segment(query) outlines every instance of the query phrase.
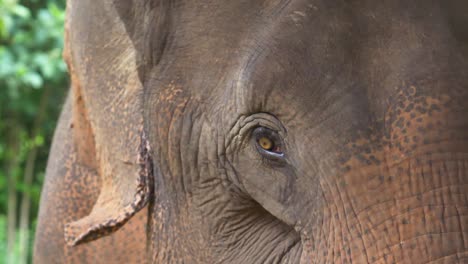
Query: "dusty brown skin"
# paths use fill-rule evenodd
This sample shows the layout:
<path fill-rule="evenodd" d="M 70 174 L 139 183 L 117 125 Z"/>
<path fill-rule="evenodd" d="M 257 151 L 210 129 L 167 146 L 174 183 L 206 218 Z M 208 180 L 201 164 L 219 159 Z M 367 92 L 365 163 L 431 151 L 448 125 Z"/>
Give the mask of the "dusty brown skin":
<path fill-rule="evenodd" d="M 71 72 L 72 88 L 64 108 L 54 140 L 42 197 L 35 248 L 35 263 L 468 263 L 468 2 L 464 0 L 302 1 L 113 1 L 69 0 L 67 8 L 66 45 L 65 55 Z M 266 137 L 278 146 L 273 152 L 261 149 L 257 136 Z"/>

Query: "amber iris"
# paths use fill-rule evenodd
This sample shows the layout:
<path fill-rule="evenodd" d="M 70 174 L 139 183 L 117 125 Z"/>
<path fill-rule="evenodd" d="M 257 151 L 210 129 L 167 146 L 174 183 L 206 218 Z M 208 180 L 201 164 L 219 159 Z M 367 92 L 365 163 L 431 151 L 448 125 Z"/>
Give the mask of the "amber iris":
<path fill-rule="evenodd" d="M 262 137 L 258 140 L 258 144 L 265 150 L 271 151 L 273 149 L 274 145 L 272 140 L 267 137 Z"/>

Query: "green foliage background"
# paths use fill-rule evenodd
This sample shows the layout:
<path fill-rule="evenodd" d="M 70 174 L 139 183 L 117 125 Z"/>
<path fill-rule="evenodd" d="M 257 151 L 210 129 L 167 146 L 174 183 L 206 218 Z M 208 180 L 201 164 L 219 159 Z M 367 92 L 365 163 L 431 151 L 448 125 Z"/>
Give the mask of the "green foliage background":
<path fill-rule="evenodd" d="M 66 66 L 62 60 L 63 31 L 65 0 L 0 0 L 0 191 L 0 263 L 18 263 L 31 262 L 32 248 L 41 187 L 43 182 L 49 148 L 56 123 L 68 86 L 68 77 L 66 73 Z M 27 232 L 27 250 L 21 250 L 20 238 L 22 232 Z M 14 231 L 14 249 L 8 249 L 8 234 Z M 28 214 L 21 213 L 21 209 L 29 200 L 30 206 L 26 207 Z M 27 230 L 20 230 L 20 221 L 27 222 Z M 11 219 L 15 220 L 12 227 Z"/>

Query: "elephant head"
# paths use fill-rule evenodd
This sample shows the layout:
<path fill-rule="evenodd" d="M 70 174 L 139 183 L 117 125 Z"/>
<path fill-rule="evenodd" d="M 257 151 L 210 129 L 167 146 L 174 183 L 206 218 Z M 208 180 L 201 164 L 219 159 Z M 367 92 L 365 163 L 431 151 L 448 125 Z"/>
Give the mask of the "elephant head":
<path fill-rule="evenodd" d="M 137 234 L 146 238 L 146 261 L 153 263 L 385 263 L 465 262 L 468 257 L 468 23 L 468 4 L 464 0 L 436 1 L 280 1 L 117 1 L 68 0 L 67 56 L 72 74 L 76 156 L 81 162 L 94 170 L 101 183 L 98 197 L 88 215 L 65 225 L 65 238 L 71 246 L 112 234 L 142 208 L 149 210 L 146 229 Z"/>

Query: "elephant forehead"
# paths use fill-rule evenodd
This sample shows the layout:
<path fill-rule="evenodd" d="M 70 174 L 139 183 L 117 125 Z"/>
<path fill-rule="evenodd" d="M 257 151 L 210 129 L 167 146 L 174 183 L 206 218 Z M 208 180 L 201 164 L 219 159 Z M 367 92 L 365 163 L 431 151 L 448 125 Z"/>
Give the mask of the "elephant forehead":
<path fill-rule="evenodd" d="M 277 105 L 286 99 L 295 101 L 293 105 L 301 105 L 303 110 L 310 111 L 312 106 L 326 103 L 330 104 L 333 98 L 345 95 L 354 96 L 355 105 L 368 104 L 372 111 L 382 116 L 385 112 L 385 103 L 389 97 L 395 95 L 403 82 L 419 81 L 440 72 L 448 71 L 461 72 L 459 68 L 466 69 L 466 64 L 459 59 L 457 43 L 452 42 L 451 27 L 445 22 L 446 14 L 436 10 L 432 5 L 421 5 L 419 11 L 413 8 L 405 9 L 401 6 L 360 6 L 348 4 L 338 5 L 335 9 L 325 5 L 314 5 L 303 3 L 289 6 L 269 25 L 258 24 L 242 42 L 247 48 L 237 65 L 238 72 L 234 72 L 232 78 L 242 82 L 237 88 L 253 89 L 253 98 L 259 98 L 264 104 L 265 96 L 274 98 L 271 103 Z M 433 14 L 424 17 L 422 9 Z"/>
<path fill-rule="evenodd" d="M 422 1 L 415 5 L 408 5 L 401 1 L 385 1 L 376 5 L 371 1 L 356 3 L 333 1 L 266 1 L 250 2 L 228 1 L 230 2 L 184 3 L 173 10 L 174 15 L 162 60 L 158 66 L 151 70 L 150 79 L 145 85 L 146 91 L 159 97 L 173 82 L 184 91 L 184 96 L 197 97 L 204 107 L 213 108 L 213 114 L 229 112 L 228 127 L 238 115 L 260 111 L 273 113 L 286 122 L 305 121 L 315 126 L 324 126 L 315 133 L 327 132 L 331 138 L 339 136 L 341 132 L 369 126 L 372 119 L 384 119 L 390 99 L 403 87 L 409 88 L 410 84 L 439 72 L 466 72 L 466 63 L 457 53 L 459 43 L 452 39 L 453 27 L 446 20 L 452 13 L 443 11 L 436 4 Z M 330 125 L 334 126 L 330 133 Z"/>
<path fill-rule="evenodd" d="M 369 104 L 373 111 L 383 115 L 385 99 L 392 95 L 403 80 L 410 80 L 446 67 L 446 61 L 454 47 L 449 41 L 452 28 L 444 21 L 448 15 L 437 9 L 433 3 L 421 3 L 418 8 L 395 1 L 377 5 L 369 1 L 365 4 L 311 1 L 261 1 L 252 3 L 232 2 L 227 3 L 185 4 L 180 6 L 171 27 L 164 57 L 159 66 L 153 69 L 153 75 L 158 81 L 165 80 L 169 83 L 176 80 L 195 96 L 207 98 L 246 97 L 235 102 L 247 104 L 232 106 L 238 108 L 257 108 L 265 103 L 265 98 L 277 98 L 266 105 L 267 110 L 276 110 L 278 103 L 287 99 L 295 100 L 292 105 L 302 105 L 302 110 L 310 110 L 310 106 L 328 102 L 340 94 L 358 94 L 360 99 L 354 105 Z M 147 89 L 158 90 L 157 85 L 147 85 Z"/>

